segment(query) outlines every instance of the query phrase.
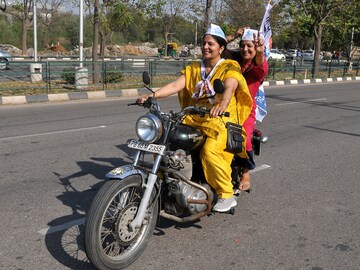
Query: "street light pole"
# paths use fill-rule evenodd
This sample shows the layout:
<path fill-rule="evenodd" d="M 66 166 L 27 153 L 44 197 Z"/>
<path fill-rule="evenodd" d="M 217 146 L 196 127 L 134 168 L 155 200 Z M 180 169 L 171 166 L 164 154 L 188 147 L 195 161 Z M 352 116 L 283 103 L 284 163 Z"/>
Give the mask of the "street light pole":
<path fill-rule="evenodd" d="M 197 48 L 197 33 L 198 35 L 197 28 L 197 21 L 195 21 L 195 34 L 194 47 Z"/>
<path fill-rule="evenodd" d="M 352 33 L 351 38 L 350 49 L 349 56 L 351 62 L 351 54 L 353 46 L 354 31 L 354 27 L 352 27 Z"/>
<path fill-rule="evenodd" d="M 34 62 L 37 62 L 37 57 L 38 59 L 37 54 L 37 19 L 36 8 L 37 10 L 36 5 L 36 1 L 34 0 L 33 5 L 33 21 L 34 37 Z"/>
<path fill-rule="evenodd" d="M 84 67 L 83 66 L 83 0 L 80 0 L 79 10 L 80 20 L 79 24 L 80 24 L 79 42 L 79 54 L 80 68 Z"/>

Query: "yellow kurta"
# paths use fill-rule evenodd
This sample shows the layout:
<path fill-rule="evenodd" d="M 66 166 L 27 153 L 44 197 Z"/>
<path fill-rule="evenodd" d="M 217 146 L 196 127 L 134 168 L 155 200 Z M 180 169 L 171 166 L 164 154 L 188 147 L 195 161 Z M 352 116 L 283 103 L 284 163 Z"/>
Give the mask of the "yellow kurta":
<path fill-rule="evenodd" d="M 238 86 L 234 94 L 231 99 L 226 111 L 230 113 L 230 117 L 221 117 L 211 118 L 207 115 L 203 117 L 196 115 L 189 115 L 184 119 L 184 123 L 199 128 L 207 135 L 207 139 L 200 153 L 200 158 L 202 163 L 205 176 L 208 182 L 216 191 L 221 198 L 229 198 L 233 196 L 233 191 L 231 181 L 231 162 L 234 154 L 226 151 L 227 132 L 224 124 L 228 121 L 243 124 L 250 114 L 252 107 L 252 99 L 245 80 L 240 71 L 240 66 L 236 61 L 230 60 L 225 60 L 219 64 L 214 72 L 210 81 L 213 85 L 213 81 L 218 78 L 224 82 L 227 78 L 235 78 L 238 82 Z M 186 78 L 186 82 L 185 89 L 179 92 L 179 96 L 180 106 L 183 108 L 187 106 L 195 105 L 195 99 L 191 98 L 195 90 L 195 86 L 201 79 L 201 69 L 200 62 L 195 62 L 185 67 L 182 71 Z M 212 106 L 208 100 L 209 99 L 199 100 L 198 105 L 205 106 L 210 109 Z M 216 99 L 219 103 L 222 98 L 222 94 L 217 94 Z M 244 150 L 242 154 L 246 155 L 244 143 Z"/>

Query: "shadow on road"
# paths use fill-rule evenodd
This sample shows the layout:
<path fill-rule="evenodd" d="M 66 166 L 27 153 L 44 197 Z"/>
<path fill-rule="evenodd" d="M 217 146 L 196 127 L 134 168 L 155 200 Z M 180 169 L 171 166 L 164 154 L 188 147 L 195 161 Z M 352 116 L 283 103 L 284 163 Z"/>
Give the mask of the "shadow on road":
<path fill-rule="evenodd" d="M 58 178 L 60 183 L 64 188 L 63 193 L 57 196 L 60 201 L 71 209 L 72 214 L 56 218 L 48 223 L 49 229 L 45 236 L 45 243 L 50 254 L 60 263 L 70 269 L 80 270 L 91 269 L 95 269 L 87 259 L 83 242 L 85 214 L 89 208 L 94 197 L 105 181 L 100 181 L 94 185 L 85 190 L 80 191 L 74 187 L 73 183 L 78 179 L 88 176 L 101 180 L 105 180 L 105 174 L 115 167 L 126 164 L 129 164 L 134 151 L 130 149 L 125 145 L 116 146 L 125 153 L 124 158 L 104 158 L 94 157 L 87 161 L 78 161 L 79 170 L 68 176 L 63 176 L 58 172 L 53 172 Z M 155 237 L 165 235 L 164 229 L 172 227 L 179 229 L 193 227 L 201 229 L 202 227 L 196 224 L 198 221 L 186 223 L 181 223 L 161 218 L 156 227 L 154 233 Z"/>
<path fill-rule="evenodd" d="M 317 101 L 312 101 L 307 99 L 301 98 L 291 98 L 278 95 L 269 94 L 265 96 L 270 99 L 287 102 L 294 102 L 307 104 L 311 105 L 320 106 L 341 110 L 345 110 L 349 111 L 360 112 L 360 106 L 349 105 L 349 104 L 342 102 L 337 102 Z"/>
<path fill-rule="evenodd" d="M 125 145 L 117 145 L 116 147 L 123 151 L 122 158 L 104 158 L 94 157 L 87 161 L 78 161 L 79 170 L 71 175 L 64 176 L 59 172 L 52 172 L 58 177 L 60 184 L 64 187 L 64 191 L 56 197 L 65 205 L 71 209 L 72 214 L 56 218 L 48 223 L 49 229 L 45 236 L 45 243 L 48 250 L 53 257 L 60 263 L 70 269 L 80 270 L 91 269 L 95 269 L 88 260 L 86 256 L 83 242 L 85 214 L 90 206 L 93 199 L 98 190 L 102 187 L 105 181 L 100 181 L 85 190 L 79 190 L 74 187 L 73 182 L 83 177 L 90 176 L 99 180 L 105 180 L 105 174 L 115 167 L 130 163 L 129 161 L 130 157 L 134 152 Z"/>

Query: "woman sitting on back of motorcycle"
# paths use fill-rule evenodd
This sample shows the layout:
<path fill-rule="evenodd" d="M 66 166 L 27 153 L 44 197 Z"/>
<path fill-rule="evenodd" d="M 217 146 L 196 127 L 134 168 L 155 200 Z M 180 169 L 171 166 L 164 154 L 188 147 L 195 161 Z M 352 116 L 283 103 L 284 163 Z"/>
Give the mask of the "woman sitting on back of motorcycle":
<path fill-rule="evenodd" d="M 241 36 L 240 45 L 240 51 L 234 51 L 226 50 L 223 57 L 235 60 L 241 65 L 241 71 L 246 80 L 249 90 L 253 100 L 253 107 L 250 115 L 243 125 L 247 135 L 246 148 L 248 158 L 238 158 L 239 163 L 243 169 L 239 189 L 242 190 L 250 190 L 250 174 L 249 170 L 253 170 L 256 166 L 253 157 L 254 156 L 252 146 L 252 136 L 254 129 L 256 120 L 255 117 L 256 103 L 255 98 L 259 89 L 260 84 L 264 81 L 268 72 L 268 63 L 264 55 L 264 37 L 256 30 L 245 28 L 239 28 L 235 34 L 227 37 L 227 41 L 229 42 Z"/>
<path fill-rule="evenodd" d="M 232 60 L 225 60 L 221 58 L 221 54 L 226 48 L 227 44 L 225 34 L 219 26 L 211 24 L 204 35 L 201 48 L 202 52 L 202 62 L 194 62 L 183 69 L 179 78 L 161 88 L 153 94 L 141 96 L 136 102 L 142 103 L 149 97 L 153 95 L 156 98 L 163 98 L 173 94 L 178 93 L 180 104 L 182 108 L 193 105 L 205 106 L 210 109 L 210 114 L 205 116 L 193 115 L 189 115 L 184 119 L 184 123 L 200 129 L 207 135 L 207 139 L 203 147 L 200 152 L 200 157 L 202 164 L 205 177 L 210 186 L 215 189 L 219 198 L 217 203 L 213 208 L 214 211 L 225 212 L 236 205 L 236 201 L 233 195 L 233 187 L 231 181 L 231 164 L 234 154 L 226 151 L 227 131 L 225 127 L 225 122 L 238 122 L 238 118 L 241 125 L 247 119 L 251 111 L 252 105 L 252 100 L 245 80 L 240 72 L 240 68 L 237 62 Z M 213 87 L 213 81 L 218 78 L 224 83 L 225 90 L 223 94 L 217 94 L 215 98 L 211 97 L 215 94 Z M 230 117 L 217 117 L 226 111 L 230 113 Z"/>

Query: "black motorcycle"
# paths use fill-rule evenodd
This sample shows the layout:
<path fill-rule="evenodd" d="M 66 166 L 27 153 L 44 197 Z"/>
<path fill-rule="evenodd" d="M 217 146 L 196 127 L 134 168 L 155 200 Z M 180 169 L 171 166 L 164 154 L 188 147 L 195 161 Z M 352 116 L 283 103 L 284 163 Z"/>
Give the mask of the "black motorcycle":
<path fill-rule="evenodd" d="M 191 222 L 199 219 L 209 214 L 217 199 L 215 192 L 206 182 L 201 172 L 192 170 L 194 163 L 199 162 L 196 154 L 206 140 L 206 136 L 198 129 L 182 123 L 184 117 L 190 114 L 207 115 L 209 110 L 196 106 L 189 106 L 176 113 L 172 111 L 168 113 L 161 111 L 159 103 L 153 98 L 148 98 L 143 104 L 133 103 L 127 105 L 140 105 L 150 110 L 137 120 L 135 129 L 139 139 L 131 139 L 127 141 L 127 147 L 137 150 L 132 164 L 121 166 L 110 171 L 106 176 L 108 180 L 97 193 L 87 213 L 85 224 L 85 248 L 87 256 L 93 265 L 98 269 L 121 269 L 127 267 L 137 259 L 144 250 L 148 241 L 152 235 L 158 220 L 159 216 L 178 222 Z M 241 175 L 241 169 L 234 158 L 232 166 L 232 180 L 235 192 L 238 186 Z M 255 130 L 253 137 L 254 152 L 258 155 L 260 151 L 260 142 L 266 142 L 267 138 L 262 136 L 260 131 Z M 152 91 L 148 86 L 150 80 L 149 76 L 144 72 L 143 77 L 146 88 Z M 221 81 L 216 83 L 215 91 L 221 92 Z M 230 213 L 234 214 L 234 209 L 231 209 Z"/>

